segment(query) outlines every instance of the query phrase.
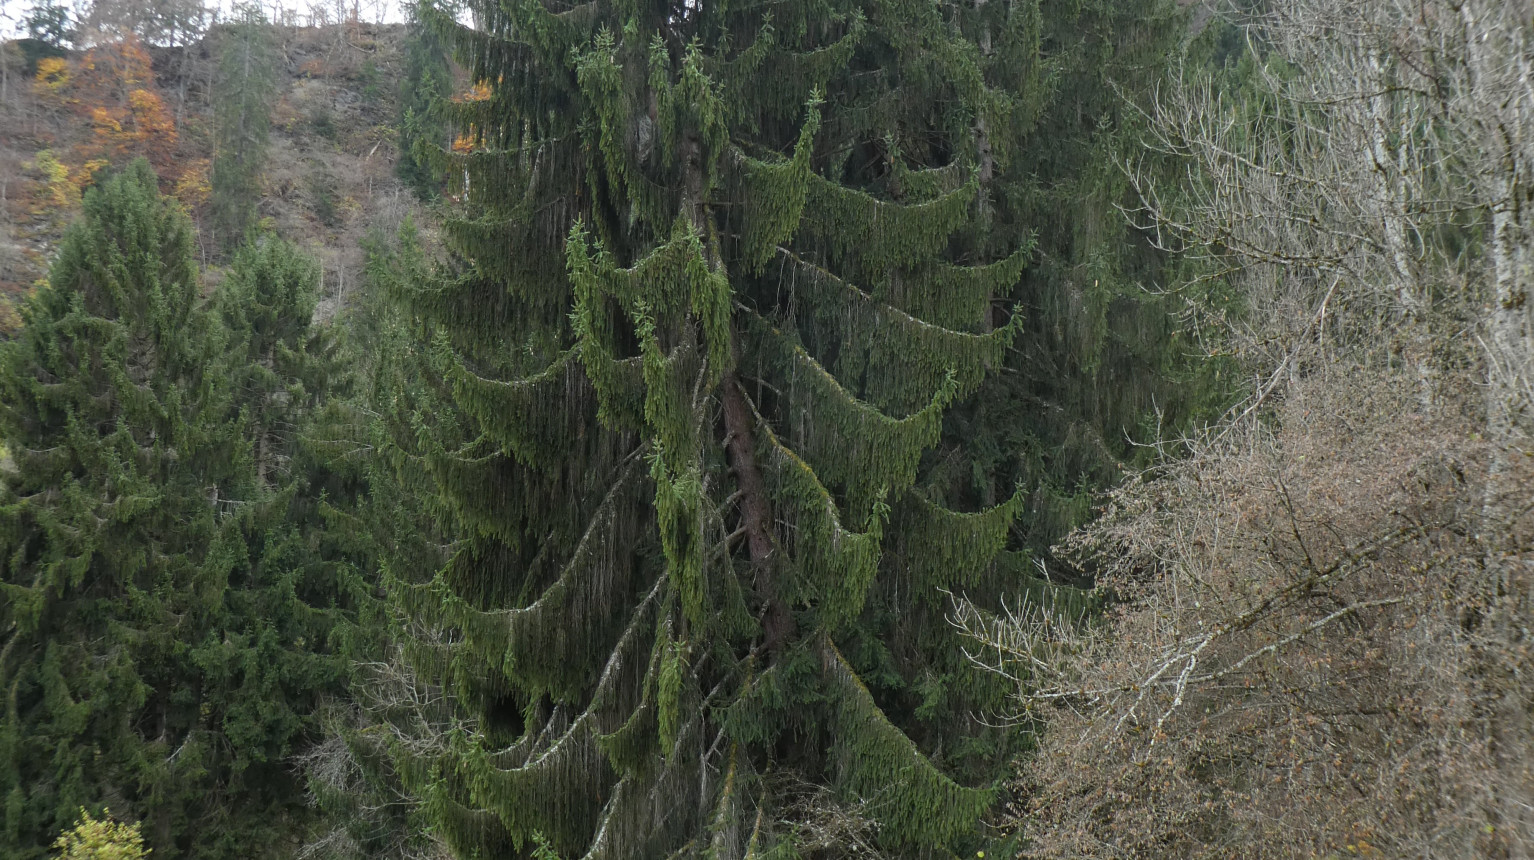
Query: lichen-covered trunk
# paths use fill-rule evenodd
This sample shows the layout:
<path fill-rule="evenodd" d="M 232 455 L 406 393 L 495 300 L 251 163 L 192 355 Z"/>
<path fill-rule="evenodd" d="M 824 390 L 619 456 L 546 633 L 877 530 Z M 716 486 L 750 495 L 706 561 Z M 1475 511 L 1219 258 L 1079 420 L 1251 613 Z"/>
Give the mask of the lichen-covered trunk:
<path fill-rule="evenodd" d="M 1491 245 L 1493 293 L 1488 325 L 1486 436 L 1493 446 L 1482 512 L 1482 533 L 1488 537 L 1488 567 L 1495 576 L 1496 595 L 1505 605 L 1509 618 L 1522 617 L 1520 595 L 1527 590 L 1531 559 L 1519 557 L 1518 548 L 1507 539 L 1529 488 L 1521 486 L 1514 458 L 1523 457 L 1521 438 L 1528 430 L 1531 343 L 1528 306 L 1529 270 L 1527 245 L 1531 238 L 1516 199 L 1522 193 L 1516 183 L 1504 177 L 1498 181 L 1500 202 L 1493 207 Z"/>

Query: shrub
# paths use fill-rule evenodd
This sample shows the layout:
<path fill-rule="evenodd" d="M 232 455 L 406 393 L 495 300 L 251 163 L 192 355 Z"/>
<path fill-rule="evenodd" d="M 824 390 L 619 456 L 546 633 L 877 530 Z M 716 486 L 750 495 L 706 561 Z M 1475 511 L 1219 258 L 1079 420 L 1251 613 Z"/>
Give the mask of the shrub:
<path fill-rule="evenodd" d="M 106 818 L 96 819 L 82 807 L 80 822 L 72 829 L 61 835 L 54 844 L 57 860 L 141 860 L 148 857 L 150 851 L 143 847 L 139 823 L 127 824 Z"/>

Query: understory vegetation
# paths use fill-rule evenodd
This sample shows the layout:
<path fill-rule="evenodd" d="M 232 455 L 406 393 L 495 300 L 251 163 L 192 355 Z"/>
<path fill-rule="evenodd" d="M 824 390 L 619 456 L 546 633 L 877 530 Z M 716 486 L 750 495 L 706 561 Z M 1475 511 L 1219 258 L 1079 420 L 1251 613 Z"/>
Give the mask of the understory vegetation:
<path fill-rule="evenodd" d="M 1161 437 L 1157 463 L 1108 493 L 1100 516 L 1066 540 L 1065 552 L 1098 568 L 1097 586 L 1115 605 L 1086 624 L 1031 606 L 1000 622 L 970 611 L 960 622 L 984 643 L 975 656 L 1017 684 L 1016 714 L 1049 722 L 1040 749 L 1021 764 L 1010 815 L 1036 857 L 1250 856 L 1511 857 L 1527 855 L 1533 838 L 1529 594 L 1534 530 L 1534 439 L 1530 439 L 1531 371 L 1526 168 L 1534 152 L 1527 15 L 1497 4 L 1302 1 L 1244 19 L 1255 59 L 1236 94 L 1215 75 L 1189 70 L 1150 107 L 1148 145 L 1186 160 L 1191 182 L 1174 191 L 1140 173 L 1141 215 L 1187 257 L 1207 261 L 1241 297 L 1238 315 L 1193 308 L 1197 329 L 1251 372 L 1246 398 L 1224 418 L 1191 435 Z"/>

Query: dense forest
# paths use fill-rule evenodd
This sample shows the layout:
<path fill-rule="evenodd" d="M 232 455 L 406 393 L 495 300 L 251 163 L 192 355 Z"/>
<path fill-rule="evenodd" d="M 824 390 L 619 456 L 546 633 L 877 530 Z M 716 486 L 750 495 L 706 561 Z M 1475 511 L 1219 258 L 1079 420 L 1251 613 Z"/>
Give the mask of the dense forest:
<path fill-rule="evenodd" d="M 496 0 L 422 0 L 398 10 L 167 0 L 43 0 L 4 12 L 0 93 L 0 859 L 635 858 L 1520 857 L 1534 849 L 1534 144 L 1534 10 L 1498 0 Z"/>

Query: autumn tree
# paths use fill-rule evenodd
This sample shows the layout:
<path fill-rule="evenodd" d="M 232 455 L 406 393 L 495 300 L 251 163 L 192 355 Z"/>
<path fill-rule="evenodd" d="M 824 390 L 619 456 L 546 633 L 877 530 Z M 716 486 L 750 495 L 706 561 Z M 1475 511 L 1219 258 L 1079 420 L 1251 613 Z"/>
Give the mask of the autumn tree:
<path fill-rule="evenodd" d="M 139 824 L 127 824 L 107 819 L 96 819 L 88 812 L 81 810 L 81 818 L 74 828 L 61 835 L 53 846 L 58 860 L 144 860 L 149 852 L 143 847 Z"/>
<path fill-rule="evenodd" d="M 150 58 L 142 43 L 131 33 L 120 40 L 98 43 L 77 59 L 58 57 L 39 61 L 35 86 L 42 101 L 55 109 L 78 117 L 87 123 L 90 134 L 67 153 L 52 153 L 67 169 L 71 181 L 78 190 L 88 184 L 95 172 L 106 166 L 122 167 L 137 156 L 147 157 L 162 179 L 172 186 L 180 166 L 175 156 L 178 134 L 173 118 L 157 88 Z"/>

